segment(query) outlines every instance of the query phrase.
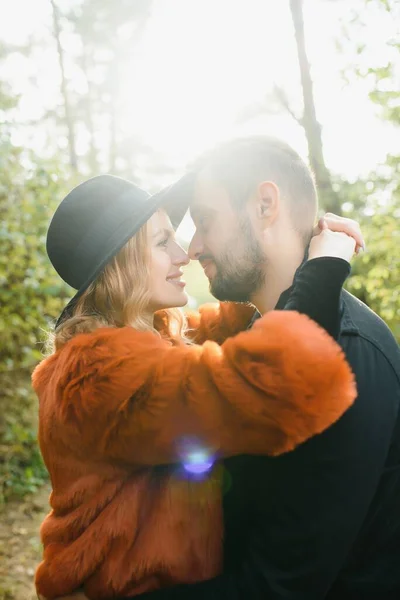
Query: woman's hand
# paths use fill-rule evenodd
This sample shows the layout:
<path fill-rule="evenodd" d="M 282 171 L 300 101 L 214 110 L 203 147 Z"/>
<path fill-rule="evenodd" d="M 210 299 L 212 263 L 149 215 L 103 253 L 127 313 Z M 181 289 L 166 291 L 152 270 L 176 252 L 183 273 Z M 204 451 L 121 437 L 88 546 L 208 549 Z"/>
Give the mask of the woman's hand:
<path fill-rule="evenodd" d="M 365 245 L 359 224 L 354 220 L 338 216 L 331 213 L 326 213 L 319 221 L 314 231 L 314 236 L 311 241 L 309 248 L 309 260 L 316 258 L 329 256 L 341 258 L 349 262 L 355 253 L 365 249 Z"/>
<path fill-rule="evenodd" d="M 318 235 L 323 229 L 328 229 L 334 232 L 342 232 L 354 238 L 356 242 L 356 253 L 361 249 L 365 251 L 365 244 L 359 223 L 352 219 L 336 215 L 332 213 L 326 213 L 319 221 L 314 230 L 314 235 Z"/>

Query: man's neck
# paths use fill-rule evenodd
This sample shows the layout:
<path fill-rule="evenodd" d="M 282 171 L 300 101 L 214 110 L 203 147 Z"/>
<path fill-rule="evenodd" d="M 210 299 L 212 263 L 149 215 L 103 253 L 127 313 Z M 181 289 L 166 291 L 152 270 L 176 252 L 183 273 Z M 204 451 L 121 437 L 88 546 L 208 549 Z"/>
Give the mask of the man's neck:
<path fill-rule="evenodd" d="M 274 309 L 276 306 L 282 293 L 292 285 L 296 271 L 301 264 L 304 258 L 304 251 L 299 249 L 290 256 L 282 256 L 278 264 L 268 266 L 265 281 L 263 285 L 257 293 L 251 298 L 251 302 L 256 307 L 260 314 L 264 314 Z"/>

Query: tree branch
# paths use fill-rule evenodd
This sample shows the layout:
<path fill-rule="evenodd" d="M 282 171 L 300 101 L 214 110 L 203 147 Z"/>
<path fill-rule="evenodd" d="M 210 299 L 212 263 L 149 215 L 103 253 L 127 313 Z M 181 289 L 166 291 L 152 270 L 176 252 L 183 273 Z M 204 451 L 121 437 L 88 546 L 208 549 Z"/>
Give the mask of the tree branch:
<path fill-rule="evenodd" d="M 303 126 L 303 118 L 297 116 L 291 108 L 287 97 L 283 89 L 276 84 L 274 84 L 273 91 L 275 96 L 281 105 L 291 116 L 299 125 Z"/>

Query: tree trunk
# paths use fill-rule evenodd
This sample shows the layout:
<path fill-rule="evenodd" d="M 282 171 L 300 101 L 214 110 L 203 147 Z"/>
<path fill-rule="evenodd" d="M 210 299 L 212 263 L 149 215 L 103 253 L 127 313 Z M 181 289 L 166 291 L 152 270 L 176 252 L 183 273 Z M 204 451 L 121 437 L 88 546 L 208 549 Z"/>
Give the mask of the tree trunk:
<path fill-rule="evenodd" d="M 110 105 L 110 110 L 109 133 L 110 137 L 109 158 L 109 172 L 114 173 L 116 168 L 117 148 L 117 124 L 115 104 L 113 98 L 112 99 Z"/>
<path fill-rule="evenodd" d="M 82 37 L 83 50 L 82 55 L 82 68 L 87 83 L 88 91 L 84 106 L 86 122 L 90 138 L 89 144 L 88 161 L 89 167 L 92 174 L 96 174 L 98 170 L 98 165 L 97 150 L 95 140 L 95 130 L 93 118 L 94 113 L 92 84 L 91 83 L 89 73 L 89 69 L 88 52 Z"/>
<path fill-rule="evenodd" d="M 64 58 L 63 50 L 61 45 L 60 36 L 60 27 L 58 10 L 54 0 L 50 0 L 53 12 L 53 23 L 55 40 L 56 40 L 61 76 L 61 90 L 64 102 L 65 118 L 68 134 L 70 161 L 71 168 L 76 171 L 77 169 L 77 158 L 75 140 L 74 126 L 71 107 L 69 102 L 66 79 L 65 75 Z"/>
<path fill-rule="evenodd" d="M 295 33 L 303 96 L 304 110 L 301 122 L 305 130 L 308 144 L 309 159 L 311 167 L 314 173 L 321 204 L 325 210 L 341 215 L 341 205 L 339 197 L 333 188 L 330 174 L 324 160 L 321 131 L 321 127 L 317 120 L 313 92 L 313 85 L 311 77 L 310 68 L 306 52 L 303 15 L 303 0 L 290 0 L 290 6 Z"/>
<path fill-rule="evenodd" d="M 111 173 L 115 172 L 116 166 L 116 162 L 118 155 L 118 128 L 117 107 L 119 95 L 118 91 L 119 81 L 118 75 L 119 67 L 119 53 L 118 48 L 114 45 L 113 52 L 113 56 L 108 76 L 110 97 L 109 114 L 109 133 L 110 137 L 109 160 L 109 170 Z"/>

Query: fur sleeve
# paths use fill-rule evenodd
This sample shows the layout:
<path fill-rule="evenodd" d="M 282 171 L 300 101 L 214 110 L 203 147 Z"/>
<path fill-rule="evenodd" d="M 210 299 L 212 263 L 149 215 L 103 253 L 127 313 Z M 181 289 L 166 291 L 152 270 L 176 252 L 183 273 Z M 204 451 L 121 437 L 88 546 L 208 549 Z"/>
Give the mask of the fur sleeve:
<path fill-rule="evenodd" d="M 250 322 L 256 310 L 252 305 L 227 302 L 210 303 L 200 306 L 199 311 L 189 311 L 186 313 L 188 322 L 188 335 L 196 344 L 201 344 L 208 340 L 214 341 L 221 344 L 228 338 L 246 329 Z"/>
<path fill-rule="evenodd" d="M 150 465 L 174 462 L 182 459 L 183 437 L 192 439 L 221 456 L 240 454 L 265 454 L 276 455 L 290 450 L 311 436 L 322 431 L 338 419 L 352 403 L 356 394 L 354 378 L 339 346 L 320 328 L 307 317 L 294 312 L 274 311 L 261 318 L 252 329 L 229 339 L 221 346 L 208 340 L 203 346 L 171 346 L 150 332 L 139 332 L 130 328 L 98 330 L 92 334 L 78 336 L 61 350 L 51 376 L 40 392 L 41 383 L 46 377 L 39 366 L 33 375 L 33 382 L 41 400 L 42 422 L 41 432 L 46 431 L 46 418 L 53 435 L 76 452 L 91 456 L 95 460 L 104 459 L 136 465 Z"/>

